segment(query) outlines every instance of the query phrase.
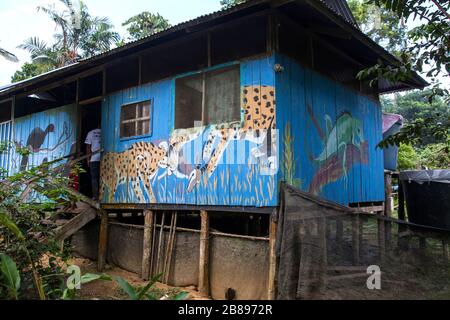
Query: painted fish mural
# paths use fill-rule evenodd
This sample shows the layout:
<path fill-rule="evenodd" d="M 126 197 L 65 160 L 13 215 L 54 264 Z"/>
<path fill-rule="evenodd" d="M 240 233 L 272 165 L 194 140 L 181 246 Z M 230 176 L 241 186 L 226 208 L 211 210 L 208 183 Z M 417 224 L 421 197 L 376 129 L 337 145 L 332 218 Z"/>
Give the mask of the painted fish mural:
<path fill-rule="evenodd" d="M 347 179 L 348 172 L 354 164 L 359 163 L 366 164 L 368 161 L 367 143 L 364 139 L 364 134 L 361 121 L 355 118 L 348 112 L 343 112 L 336 120 L 333 125 L 330 115 L 325 115 L 326 129 L 325 135 L 318 128 L 323 144 L 323 148 L 319 155 L 310 159 L 320 167 L 313 177 L 309 187 L 308 191 L 315 194 L 319 193 L 325 185 L 336 181 L 342 178 Z M 312 121 L 317 126 L 317 121 Z"/>
<path fill-rule="evenodd" d="M 256 160 L 261 169 L 260 173 L 274 176 L 278 168 L 277 153 L 277 139 L 275 127 L 275 90 L 273 86 L 259 86 L 243 86 L 242 92 L 241 112 L 243 116 L 242 122 L 237 122 L 186 129 L 179 129 L 174 131 L 167 141 L 137 142 L 124 152 L 118 153 L 111 152 L 104 155 L 101 162 L 101 199 L 113 203 L 116 199 L 116 193 L 119 187 L 131 183 L 131 190 L 137 202 L 142 203 L 149 201 L 153 203 L 157 201 L 154 190 L 155 181 L 171 175 L 179 180 L 187 182 L 184 192 L 188 194 L 193 192 L 197 186 L 207 183 L 216 170 L 229 146 L 231 141 L 246 142 L 256 145 L 250 149 L 250 157 Z M 193 164 L 186 159 L 184 153 L 197 152 L 193 158 L 201 160 Z M 191 142 L 201 146 L 193 149 Z M 203 137 L 207 137 L 203 143 Z"/>

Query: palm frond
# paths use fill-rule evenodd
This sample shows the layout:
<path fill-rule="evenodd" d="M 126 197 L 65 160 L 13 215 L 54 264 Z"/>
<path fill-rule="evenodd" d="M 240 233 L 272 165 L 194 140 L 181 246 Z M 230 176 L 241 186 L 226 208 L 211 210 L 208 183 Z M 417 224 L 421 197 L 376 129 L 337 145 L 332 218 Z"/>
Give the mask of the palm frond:
<path fill-rule="evenodd" d="M 37 37 L 31 37 L 27 39 L 22 43 L 22 44 L 17 47 L 19 48 L 28 51 L 33 59 L 38 56 L 42 55 L 48 51 L 49 49 L 45 41 L 41 40 Z"/>
<path fill-rule="evenodd" d="M 8 51 L 2 48 L 0 48 L 0 57 L 2 57 L 7 60 L 13 62 L 18 62 L 18 58 L 15 55 Z"/>

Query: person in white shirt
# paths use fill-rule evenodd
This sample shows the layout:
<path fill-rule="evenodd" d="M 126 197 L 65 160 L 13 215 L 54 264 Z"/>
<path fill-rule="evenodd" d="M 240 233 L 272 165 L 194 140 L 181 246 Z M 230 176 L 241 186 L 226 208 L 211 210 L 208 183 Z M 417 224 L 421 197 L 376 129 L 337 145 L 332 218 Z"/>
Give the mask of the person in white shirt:
<path fill-rule="evenodd" d="M 85 142 L 87 149 L 86 151 L 89 156 L 87 160 L 90 169 L 92 188 L 93 199 L 98 201 L 99 193 L 99 186 L 100 164 L 100 156 L 101 158 L 100 152 L 96 152 L 101 149 L 101 129 L 95 129 L 90 131 L 87 135 Z"/>

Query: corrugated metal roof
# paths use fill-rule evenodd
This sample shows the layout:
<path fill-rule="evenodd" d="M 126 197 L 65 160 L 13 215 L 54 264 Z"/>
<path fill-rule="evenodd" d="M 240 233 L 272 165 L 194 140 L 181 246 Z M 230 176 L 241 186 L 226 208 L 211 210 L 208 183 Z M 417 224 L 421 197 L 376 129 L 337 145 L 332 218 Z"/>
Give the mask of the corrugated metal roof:
<path fill-rule="evenodd" d="M 140 46 L 151 43 L 169 36 L 173 34 L 208 22 L 212 22 L 233 14 L 256 9 L 260 6 L 269 6 L 277 3 L 279 1 L 271 0 L 247 0 L 246 2 L 230 6 L 230 7 L 183 22 L 154 34 L 102 53 L 85 59 L 81 59 L 76 63 L 60 68 L 51 71 L 29 79 L 19 82 L 0 87 L 0 96 L 25 88 L 30 85 L 45 80 L 50 80 L 51 77 L 56 77 L 63 74 L 71 72 L 76 73 L 91 67 L 91 65 L 101 64 L 102 59 L 105 59 L 114 55 L 119 55 Z M 399 60 L 371 39 L 360 30 L 345 0 L 286 0 L 283 4 L 298 2 L 315 4 L 319 5 L 347 25 L 354 33 L 360 37 L 360 41 L 392 63 L 398 62 Z M 427 85 L 427 82 L 415 73 L 414 79 L 418 87 L 420 82 L 423 86 Z"/>
<path fill-rule="evenodd" d="M 326 5 L 337 14 L 341 16 L 350 23 L 358 27 L 358 24 L 350 9 L 346 0 L 319 0 Z"/>

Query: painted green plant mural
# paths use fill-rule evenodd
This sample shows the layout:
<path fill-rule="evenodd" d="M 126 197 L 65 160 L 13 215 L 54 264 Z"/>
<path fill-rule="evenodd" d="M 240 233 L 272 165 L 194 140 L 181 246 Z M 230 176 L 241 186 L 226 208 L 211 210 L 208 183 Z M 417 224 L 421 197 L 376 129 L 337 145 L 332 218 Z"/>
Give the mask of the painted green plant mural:
<path fill-rule="evenodd" d="M 296 170 L 295 165 L 299 158 L 295 158 L 294 151 L 294 138 L 291 133 L 291 126 L 289 122 L 288 122 L 285 127 L 283 138 L 284 151 L 283 155 L 282 168 L 284 179 L 286 183 L 301 189 L 301 180 L 295 177 L 296 175 Z"/>

